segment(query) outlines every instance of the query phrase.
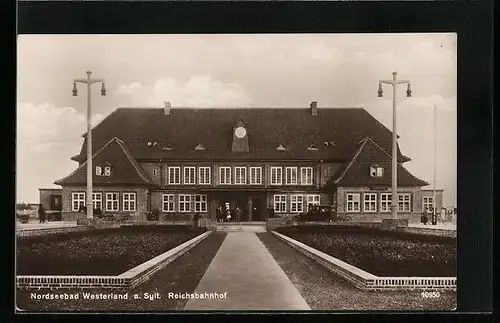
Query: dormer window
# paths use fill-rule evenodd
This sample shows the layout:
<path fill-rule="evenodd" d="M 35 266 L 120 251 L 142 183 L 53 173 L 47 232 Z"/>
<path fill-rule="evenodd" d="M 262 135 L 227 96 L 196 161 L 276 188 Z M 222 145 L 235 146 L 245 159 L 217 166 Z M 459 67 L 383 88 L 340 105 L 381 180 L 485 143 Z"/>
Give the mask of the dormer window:
<path fill-rule="evenodd" d="M 171 146 L 167 144 L 167 146 L 166 144 L 163 148 L 163 150 L 167 150 L 168 151 L 172 150 L 172 147 Z"/>
<path fill-rule="evenodd" d="M 373 177 L 383 177 L 384 171 L 383 167 L 380 166 L 376 164 L 370 167 L 370 176 Z"/>
<path fill-rule="evenodd" d="M 102 174 L 102 168 L 100 166 L 96 166 L 95 173 L 97 176 L 101 176 Z"/>
<path fill-rule="evenodd" d="M 152 142 L 148 142 L 147 145 L 149 147 L 153 146 L 152 145 Z"/>
<path fill-rule="evenodd" d="M 110 166 L 106 166 L 104 169 L 104 176 L 110 176 L 111 174 L 111 168 Z"/>
<path fill-rule="evenodd" d="M 307 150 L 312 151 L 318 151 L 318 147 L 314 144 L 311 144 L 307 149 Z"/>
<path fill-rule="evenodd" d="M 198 144 L 195 148 L 195 150 L 205 150 L 205 148 L 202 144 Z"/>
<path fill-rule="evenodd" d="M 278 151 L 285 151 L 286 149 L 281 143 L 277 148 Z"/>

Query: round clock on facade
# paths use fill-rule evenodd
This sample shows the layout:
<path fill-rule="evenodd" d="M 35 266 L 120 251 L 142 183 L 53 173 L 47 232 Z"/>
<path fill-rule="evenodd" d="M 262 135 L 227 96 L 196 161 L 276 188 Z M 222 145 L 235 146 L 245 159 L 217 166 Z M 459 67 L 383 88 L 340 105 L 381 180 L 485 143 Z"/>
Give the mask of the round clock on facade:
<path fill-rule="evenodd" d="M 241 127 L 239 127 L 235 129 L 235 133 L 236 137 L 241 138 L 245 137 L 246 133 L 246 129 L 245 128 L 240 126 Z"/>

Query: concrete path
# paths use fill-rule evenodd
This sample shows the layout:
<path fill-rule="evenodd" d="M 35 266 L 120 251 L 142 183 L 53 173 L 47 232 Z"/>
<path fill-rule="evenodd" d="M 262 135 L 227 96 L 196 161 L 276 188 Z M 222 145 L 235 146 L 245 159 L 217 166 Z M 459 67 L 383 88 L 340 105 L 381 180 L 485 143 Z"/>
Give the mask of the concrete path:
<path fill-rule="evenodd" d="M 310 310 L 309 306 L 266 248 L 255 234 L 250 232 L 229 232 L 227 236 L 196 289 L 195 294 L 209 295 L 211 293 L 225 294 L 226 297 L 198 299 L 191 298 L 185 306 L 184 310 Z"/>
<path fill-rule="evenodd" d="M 434 229 L 449 230 L 456 231 L 457 228 L 456 223 L 446 222 L 448 223 L 439 222 L 435 225 L 429 224 L 425 225 L 422 223 L 409 223 L 408 226 L 410 227 L 423 228 L 430 229 Z"/>

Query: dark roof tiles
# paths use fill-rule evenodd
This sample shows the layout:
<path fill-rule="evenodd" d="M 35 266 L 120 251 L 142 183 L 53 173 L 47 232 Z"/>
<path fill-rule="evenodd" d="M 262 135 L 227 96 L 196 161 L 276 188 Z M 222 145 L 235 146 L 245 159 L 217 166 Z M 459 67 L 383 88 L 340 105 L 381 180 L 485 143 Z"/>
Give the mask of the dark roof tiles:
<path fill-rule="evenodd" d="M 312 116 L 310 109 L 282 108 L 172 108 L 169 115 L 165 115 L 162 109 L 138 108 L 119 108 L 93 128 L 94 152 L 115 136 L 121 138 L 128 146 L 135 159 L 226 159 L 264 159 L 347 160 L 357 148 L 357 142 L 368 136 L 373 138 L 383 147 L 388 150 L 392 144 L 390 131 L 362 108 L 321 108 L 318 116 Z M 231 152 L 232 131 L 241 122 L 248 129 L 249 153 L 237 153 Z M 74 159 L 82 161 L 86 159 L 86 139 L 79 156 Z M 201 143 L 206 150 L 196 151 L 192 148 Z M 313 144 L 317 146 L 317 152 L 306 149 Z M 275 150 L 281 144 L 287 147 L 286 151 Z M 158 142 L 156 147 L 148 147 L 147 142 Z M 399 153 L 399 160 L 404 161 L 409 160 Z M 164 145 L 170 145 L 172 150 L 163 150 Z M 335 144 L 326 146 L 324 141 Z"/>

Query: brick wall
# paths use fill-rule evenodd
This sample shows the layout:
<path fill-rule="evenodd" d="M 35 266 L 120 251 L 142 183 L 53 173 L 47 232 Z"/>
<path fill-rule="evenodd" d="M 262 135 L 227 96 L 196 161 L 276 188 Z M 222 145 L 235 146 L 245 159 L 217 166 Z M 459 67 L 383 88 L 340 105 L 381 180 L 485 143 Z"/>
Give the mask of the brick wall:
<path fill-rule="evenodd" d="M 129 214 L 131 215 L 137 212 L 140 214 L 147 212 L 148 208 L 148 194 L 147 189 L 134 187 L 95 187 L 93 191 L 95 193 L 102 193 L 102 202 L 104 211 L 114 214 Z M 62 206 L 63 220 L 68 221 L 73 221 L 79 218 L 85 218 L 86 214 L 82 212 L 76 212 L 72 210 L 72 193 L 81 192 L 86 194 L 86 187 L 64 187 L 62 190 Z M 119 211 L 106 211 L 106 192 L 114 192 L 119 193 L 118 206 Z M 136 211 L 123 211 L 123 193 L 136 193 Z"/>
<path fill-rule="evenodd" d="M 381 202 L 380 193 L 391 193 L 391 188 L 373 190 L 368 187 L 338 187 L 336 194 L 337 214 L 346 214 L 355 219 L 363 222 L 378 221 L 391 215 L 390 208 L 388 212 L 380 212 Z M 398 215 L 402 218 L 407 218 L 412 222 L 417 220 L 420 221 L 421 207 L 421 199 L 419 195 L 420 189 L 417 187 L 410 187 L 404 188 L 402 187 L 398 189 L 398 193 L 407 193 L 411 194 L 410 207 L 410 212 L 402 212 L 398 211 Z M 360 212 L 347 212 L 346 201 L 346 193 L 360 193 Z M 364 212 L 363 207 L 364 198 L 363 193 L 377 193 L 377 212 Z"/>
<path fill-rule="evenodd" d="M 199 194 L 207 196 L 207 212 L 200 212 L 200 216 L 207 218 L 209 214 L 211 204 L 210 201 L 210 197 L 208 194 L 204 194 L 198 193 L 194 191 L 150 191 L 150 206 L 151 210 L 158 209 L 160 212 L 160 216 L 159 220 L 162 221 L 174 220 L 175 221 L 187 221 L 191 220 L 193 216 L 197 213 L 195 210 L 195 203 L 193 199 L 191 199 L 191 212 L 179 212 L 179 194 L 185 194 L 192 195 Z M 174 212 L 163 212 L 163 194 L 170 194 L 174 195 Z"/>

